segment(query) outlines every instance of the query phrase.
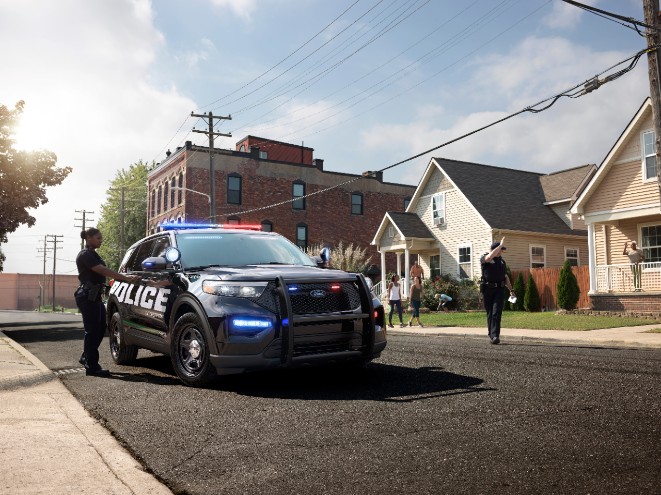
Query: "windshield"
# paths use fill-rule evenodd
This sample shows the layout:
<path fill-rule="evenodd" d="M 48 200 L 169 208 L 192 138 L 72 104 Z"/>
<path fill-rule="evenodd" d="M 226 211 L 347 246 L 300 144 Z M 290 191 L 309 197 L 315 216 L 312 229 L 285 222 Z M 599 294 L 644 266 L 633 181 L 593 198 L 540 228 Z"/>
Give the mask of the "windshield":
<path fill-rule="evenodd" d="M 214 233 L 181 233 L 177 235 L 177 246 L 181 252 L 181 262 L 183 268 L 213 266 L 238 266 L 264 264 L 279 264 L 316 266 L 312 259 L 287 239 L 278 235 L 263 235 L 246 232 L 232 233 L 222 232 Z"/>

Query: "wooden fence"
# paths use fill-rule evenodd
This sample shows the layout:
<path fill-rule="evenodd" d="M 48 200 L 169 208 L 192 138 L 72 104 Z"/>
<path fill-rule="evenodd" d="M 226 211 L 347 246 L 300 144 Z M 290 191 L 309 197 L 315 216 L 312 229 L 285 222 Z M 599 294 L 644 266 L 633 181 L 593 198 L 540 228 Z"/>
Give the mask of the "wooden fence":
<path fill-rule="evenodd" d="M 562 267 L 554 268 L 538 268 L 516 271 L 512 271 L 513 283 L 517 278 L 519 273 L 523 274 L 524 285 L 528 283 L 529 274 L 531 273 L 538 290 L 542 309 L 551 310 L 557 310 L 557 285 Z M 580 295 L 576 308 L 590 308 L 591 304 L 588 295 L 590 284 L 588 266 L 581 266 L 577 267 L 572 267 L 572 271 L 577 279 Z"/>

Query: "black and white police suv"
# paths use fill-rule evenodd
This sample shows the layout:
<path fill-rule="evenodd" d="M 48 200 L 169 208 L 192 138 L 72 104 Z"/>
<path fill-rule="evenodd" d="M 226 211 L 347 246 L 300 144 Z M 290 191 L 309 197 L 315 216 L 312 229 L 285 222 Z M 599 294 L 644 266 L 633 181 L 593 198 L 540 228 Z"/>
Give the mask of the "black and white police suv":
<path fill-rule="evenodd" d="M 363 275 L 323 268 L 321 260 L 314 260 L 281 235 L 234 225 L 208 228 L 189 228 L 184 224 L 173 224 L 163 231 L 137 242 L 128 249 L 118 271 L 158 280 L 168 280 L 157 287 L 138 283 L 114 282 L 110 288 L 107 304 L 111 356 L 116 364 L 128 364 L 135 361 L 139 347 L 169 355 L 177 375 L 187 385 L 202 385 L 215 376 L 247 371 L 330 363 L 364 364 L 379 356 L 386 346 L 386 332 L 383 306 L 371 291 L 371 284 Z"/>

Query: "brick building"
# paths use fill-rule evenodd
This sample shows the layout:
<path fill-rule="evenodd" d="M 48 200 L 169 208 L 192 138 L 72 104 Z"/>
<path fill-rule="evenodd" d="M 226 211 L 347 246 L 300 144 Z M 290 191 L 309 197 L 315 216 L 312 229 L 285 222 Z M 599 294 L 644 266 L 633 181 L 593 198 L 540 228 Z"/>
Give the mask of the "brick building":
<path fill-rule="evenodd" d="M 341 241 L 367 248 L 372 257 L 372 263 L 377 263 L 376 249 L 370 242 L 386 211 L 404 211 L 415 190 L 415 186 L 384 182 L 382 172 L 372 177 L 324 170 L 324 160 L 314 158 L 312 148 L 250 136 L 236 143 L 236 150 L 214 149 L 213 156 L 215 191 L 214 223 L 262 224 L 263 229 L 278 232 L 303 248 L 323 242 L 332 247 Z M 188 143 L 171 154 L 148 175 L 148 197 L 147 234 L 155 233 L 162 222 L 208 222 L 211 216 L 210 199 L 210 157 L 208 148 Z M 388 269 L 395 269 L 394 258 Z"/>

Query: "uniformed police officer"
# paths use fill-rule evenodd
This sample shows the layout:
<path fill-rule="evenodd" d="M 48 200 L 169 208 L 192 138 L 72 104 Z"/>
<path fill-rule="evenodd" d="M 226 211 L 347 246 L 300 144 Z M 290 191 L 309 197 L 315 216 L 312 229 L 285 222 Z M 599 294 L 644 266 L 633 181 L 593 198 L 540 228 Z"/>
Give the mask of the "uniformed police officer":
<path fill-rule="evenodd" d="M 114 271 L 106 267 L 105 263 L 96 251 L 102 244 L 102 234 L 97 228 L 90 228 L 81 232 L 81 238 L 85 240 L 86 247 L 77 255 L 76 264 L 79 273 L 78 277 L 81 284 L 75 292 L 76 303 L 82 315 L 85 333 L 84 338 L 84 350 L 79 361 L 85 366 L 86 375 L 103 376 L 109 375 L 109 371 L 100 367 L 98 350 L 106 331 L 106 310 L 101 298 L 107 276 L 123 281 L 134 283 L 140 281 L 140 277 L 135 275 L 129 276 Z"/>
<path fill-rule="evenodd" d="M 488 333 L 490 340 L 492 344 L 499 344 L 501 317 L 504 303 L 505 287 L 512 293 L 512 286 L 506 271 L 506 264 L 501 256 L 501 252 L 507 248 L 504 245 L 505 236 L 501 241 L 491 243 L 491 252 L 483 254 L 480 260 L 482 271 L 482 277 L 480 283 L 480 290 L 483 295 L 485 308 L 487 313 Z"/>

